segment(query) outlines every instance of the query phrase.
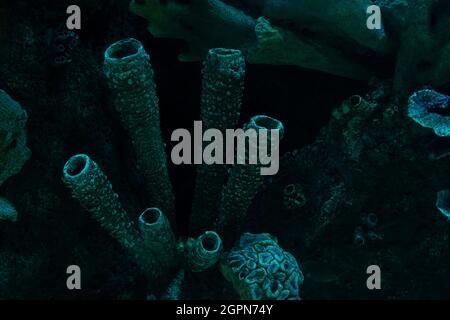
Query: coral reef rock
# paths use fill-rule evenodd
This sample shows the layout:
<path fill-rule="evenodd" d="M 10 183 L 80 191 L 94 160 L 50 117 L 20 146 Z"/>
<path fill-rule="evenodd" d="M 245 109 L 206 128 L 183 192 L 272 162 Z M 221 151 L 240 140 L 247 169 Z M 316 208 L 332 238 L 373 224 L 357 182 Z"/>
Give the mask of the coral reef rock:
<path fill-rule="evenodd" d="M 22 109 L 19 103 L 15 101 L 4 91 L 0 89 L 0 186 L 7 179 L 20 171 L 26 161 L 30 158 L 31 154 L 30 150 L 26 147 L 26 127 L 27 115 L 26 111 Z"/>

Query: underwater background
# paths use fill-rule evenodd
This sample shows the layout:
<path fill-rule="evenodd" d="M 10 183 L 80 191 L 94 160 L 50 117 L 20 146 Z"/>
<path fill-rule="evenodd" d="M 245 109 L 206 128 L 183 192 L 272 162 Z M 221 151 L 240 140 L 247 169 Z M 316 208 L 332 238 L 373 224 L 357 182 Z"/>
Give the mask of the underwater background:
<path fill-rule="evenodd" d="M 19 1 L 0 0 L 0 299 L 450 299 L 450 109 L 450 0 L 312 0 L 175 0 Z M 176 128 L 192 129 L 195 120 L 203 120 L 208 126 L 222 129 L 249 126 L 258 114 L 283 125 L 284 133 L 280 145 L 280 170 L 275 176 L 262 177 L 249 166 L 174 165 L 170 160 L 171 134 Z M 383 29 L 368 30 L 366 8 L 375 4 L 382 8 Z M 366 269 L 373 264 L 381 267 L 381 290 L 368 290 Z M 68 290 L 68 267 L 76 264 L 81 270 L 82 290 Z M 81 10 L 81 29 L 67 30 L 68 6 L 76 4 Z"/>

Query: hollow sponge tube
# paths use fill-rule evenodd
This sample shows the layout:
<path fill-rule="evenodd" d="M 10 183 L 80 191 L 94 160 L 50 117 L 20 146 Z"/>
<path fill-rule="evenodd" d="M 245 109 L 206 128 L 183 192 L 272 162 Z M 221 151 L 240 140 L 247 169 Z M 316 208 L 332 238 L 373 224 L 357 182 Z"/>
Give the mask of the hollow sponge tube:
<path fill-rule="evenodd" d="M 239 230 L 243 224 L 249 208 L 253 199 L 256 195 L 263 183 L 263 178 L 261 175 L 261 164 L 249 164 L 235 164 L 232 168 L 230 176 L 224 188 L 222 196 L 221 205 L 219 212 L 219 217 L 217 221 L 217 228 L 223 236 L 230 236 L 232 238 L 238 234 Z M 255 129 L 257 132 L 262 129 L 268 130 L 278 130 L 280 140 L 284 134 L 284 126 L 279 120 L 263 115 L 258 115 L 251 118 L 250 122 L 244 127 L 247 129 Z M 246 155 L 246 162 L 249 157 L 248 149 Z M 270 140 L 270 135 L 269 131 L 266 136 Z M 234 239 L 228 239 L 227 244 Z M 271 145 L 269 140 L 267 145 Z M 259 147 L 257 151 L 259 155 Z M 271 152 L 275 152 L 272 148 Z"/>
<path fill-rule="evenodd" d="M 88 156 L 84 154 L 79 154 L 70 158 L 65 165 L 63 169 L 63 181 L 71 191 L 73 197 L 78 200 L 80 204 L 85 210 L 89 211 L 92 215 L 100 224 L 104 228 L 126 248 L 131 249 L 134 247 L 139 238 L 139 233 L 133 222 L 129 219 L 110 183 L 107 177 L 93 160 Z"/>
<path fill-rule="evenodd" d="M 226 129 L 234 129 L 238 123 L 241 107 L 244 88 L 245 68 L 245 60 L 241 51 L 230 49 L 216 48 L 210 50 L 204 63 L 203 74 L 203 82 L 201 102 L 201 118 L 205 129 L 213 128 L 220 130 L 224 135 Z M 221 165 L 213 164 L 211 165 L 201 165 L 197 167 L 197 172 L 194 197 L 192 211 L 192 217 L 190 223 L 191 233 L 198 233 L 203 232 L 212 225 L 217 217 L 214 213 L 216 212 L 215 207 L 220 202 L 221 190 L 225 182 L 228 167 Z"/>
<path fill-rule="evenodd" d="M 121 244 L 129 250 L 138 265 L 150 281 L 155 285 L 161 284 L 168 280 L 173 267 L 176 263 L 175 256 L 169 254 L 176 245 L 166 217 L 158 210 L 159 216 L 155 223 L 149 223 L 147 215 L 158 209 L 147 209 L 140 217 L 140 227 L 142 235 L 134 222 L 128 216 L 122 206 L 107 177 L 93 160 L 88 156 L 81 153 L 70 158 L 65 165 L 63 171 L 63 181 L 71 191 L 73 197 L 78 200 L 82 207 L 89 212 L 93 217 L 105 229 Z"/>
<path fill-rule="evenodd" d="M 178 262 L 176 248 L 176 239 L 169 222 L 167 218 L 159 208 L 148 208 L 139 216 L 139 226 L 146 250 L 146 254 L 157 256 L 160 267 L 164 269 L 173 269 Z"/>
<path fill-rule="evenodd" d="M 222 250 L 222 241 L 218 234 L 212 231 L 207 231 L 204 233 L 195 240 L 188 244 L 187 255 L 187 259 L 190 270 L 194 272 L 200 272 L 205 270 L 213 266 L 219 260 Z"/>
<path fill-rule="evenodd" d="M 137 159 L 137 164 L 144 177 L 149 197 L 149 204 L 162 210 L 168 217 L 170 221 L 174 224 L 174 197 L 168 173 L 165 150 L 161 134 L 160 125 L 159 103 L 156 93 L 156 86 L 153 79 L 153 70 L 150 62 L 150 58 L 143 46 L 137 39 L 129 39 L 121 40 L 113 44 L 106 50 L 104 60 L 104 72 L 113 95 L 114 104 L 132 140 Z"/>

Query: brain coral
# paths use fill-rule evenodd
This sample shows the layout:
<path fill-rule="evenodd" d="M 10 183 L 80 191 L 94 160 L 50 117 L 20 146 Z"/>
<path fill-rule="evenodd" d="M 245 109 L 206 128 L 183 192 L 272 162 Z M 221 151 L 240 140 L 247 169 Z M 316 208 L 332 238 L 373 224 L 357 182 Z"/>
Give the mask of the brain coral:
<path fill-rule="evenodd" d="M 304 277 L 295 259 L 291 254 L 279 247 L 276 238 L 267 233 L 259 234 L 244 233 L 241 237 L 238 243 L 230 252 L 226 254 L 221 263 L 221 270 L 225 278 L 231 282 L 242 299 L 261 300 L 270 299 L 287 300 L 285 299 L 294 300 L 300 299 L 299 294 L 299 287 L 303 283 Z"/>

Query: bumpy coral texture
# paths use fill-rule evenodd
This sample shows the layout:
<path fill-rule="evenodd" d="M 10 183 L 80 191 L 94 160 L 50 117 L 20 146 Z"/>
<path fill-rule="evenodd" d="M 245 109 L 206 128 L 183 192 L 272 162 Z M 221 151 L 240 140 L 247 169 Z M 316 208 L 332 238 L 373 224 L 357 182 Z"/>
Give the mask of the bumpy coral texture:
<path fill-rule="evenodd" d="M 439 136 L 450 136 L 450 112 L 449 105 L 450 97 L 432 90 L 422 90 L 415 93 L 410 97 L 408 105 L 408 116 L 423 127 L 431 128 Z"/>
<path fill-rule="evenodd" d="M 140 42 L 134 39 L 125 39 L 115 43 L 109 47 L 105 53 L 104 72 L 113 95 L 114 103 L 129 134 L 136 152 L 137 164 L 144 178 L 151 206 L 159 207 L 173 224 L 175 219 L 174 198 L 167 168 L 167 162 L 164 144 L 161 136 L 160 123 L 159 102 L 156 92 L 156 86 L 153 79 L 153 70 L 150 62 L 150 58 Z"/>
<path fill-rule="evenodd" d="M 247 212 L 254 198 L 263 184 L 264 180 L 261 171 L 262 164 L 247 164 L 243 165 L 237 164 L 232 167 L 231 172 L 222 193 L 221 205 L 219 211 L 219 216 L 217 220 L 217 227 L 221 234 L 233 235 L 236 236 L 241 230 L 246 218 Z M 279 139 L 282 139 L 284 132 L 284 125 L 279 121 L 266 115 L 258 115 L 251 118 L 248 124 L 244 126 L 244 130 L 252 129 L 258 132 L 261 130 L 277 130 L 279 134 Z M 267 135 L 267 145 L 271 147 L 271 152 L 275 152 L 275 148 L 279 146 L 272 145 L 270 135 Z M 248 149 L 243 157 L 246 164 L 251 156 Z M 260 142 L 256 146 L 259 155 Z M 238 164 L 239 159 L 236 160 Z"/>
<path fill-rule="evenodd" d="M 244 89 L 245 67 L 245 60 L 242 51 L 218 48 L 209 50 L 208 56 L 204 63 L 203 74 L 203 84 L 201 102 L 201 118 L 203 122 L 204 130 L 211 128 L 219 129 L 223 134 L 228 129 L 235 128 L 239 119 Z M 200 165 L 197 169 L 194 198 L 192 210 L 191 229 L 192 233 L 202 232 L 206 230 L 212 225 L 217 217 L 213 212 L 216 212 L 215 208 L 220 201 L 221 191 L 226 179 L 227 167 L 222 165 L 216 165 Z"/>
<path fill-rule="evenodd" d="M 126 248 L 132 253 L 136 262 L 150 280 L 154 280 L 161 276 L 167 270 L 160 267 L 160 262 L 154 257 L 162 252 L 148 251 L 148 246 L 144 243 L 136 225 L 128 216 L 126 212 L 123 208 L 107 177 L 96 163 L 86 155 L 75 155 L 66 164 L 63 171 L 63 181 L 71 191 L 73 197 L 79 201 L 81 206 L 89 212 L 100 224 L 104 228 Z M 152 242 L 157 245 L 158 241 Z"/>
<path fill-rule="evenodd" d="M 15 101 L 4 91 L 0 89 L 0 186 L 8 178 L 18 173 L 22 168 L 26 161 L 30 158 L 31 154 L 30 150 L 26 147 L 26 127 L 27 115 L 26 111 L 22 109 L 19 103 Z"/>
<path fill-rule="evenodd" d="M 303 282 L 304 277 L 294 257 L 288 252 L 279 247 L 276 238 L 268 234 L 258 234 L 244 233 L 241 237 L 237 245 L 226 255 L 221 264 L 221 270 L 227 280 L 231 281 L 242 299 L 246 299 L 259 300 L 264 299 L 293 300 L 300 299 L 299 294 L 299 288 Z"/>

